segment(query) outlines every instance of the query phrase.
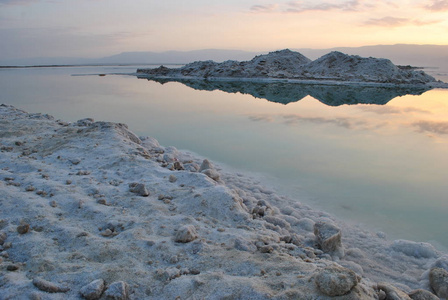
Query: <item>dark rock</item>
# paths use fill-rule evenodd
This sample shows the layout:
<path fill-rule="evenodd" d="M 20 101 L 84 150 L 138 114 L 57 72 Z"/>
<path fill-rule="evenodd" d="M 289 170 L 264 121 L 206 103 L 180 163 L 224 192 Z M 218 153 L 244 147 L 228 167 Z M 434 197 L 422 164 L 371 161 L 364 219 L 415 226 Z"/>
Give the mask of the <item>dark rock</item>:
<path fill-rule="evenodd" d="M 3 245 L 5 241 L 7 238 L 7 234 L 4 232 L 0 232 L 0 245 Z"/>
<path fill-rule="evenodd" d="M 182 163 L 177 161 L 175 162 L 174 162 L 173 166 L 174 170 L 185 170 L 185 169 Z"/>
<path fill-rule="evenodd" d="M 433 290 L 438 297 L 443 298 L 448 298 L 448 271 L 442 268 L 434 268 L 430 270 L 429 277 L 430 285 Z"/>
<path fill-rule="evenodd" d="M 340 254 L 341 252 L 343 253 L 341 238 L 342 236 L 340 228 L 339 228 L 333 224 L 327 223 L 322 221 L 315 223 L 314 228 L 314 232 L 318 246 L 325 252 L 331 254 L 336 253 Z"/>
<path fill-rule="evenodd" d="M 20 234 L 25 234 L 29 232 L 30 226 L 29 224 L 24 224 L 17 226 L 17 232 Z"/>
<path fill-rule="evenodd" d="M 7 267 L 8 272 L 9 271 L 17 271 L 19 269 L 19 265 L 13 264 L 9 265 Z"/>

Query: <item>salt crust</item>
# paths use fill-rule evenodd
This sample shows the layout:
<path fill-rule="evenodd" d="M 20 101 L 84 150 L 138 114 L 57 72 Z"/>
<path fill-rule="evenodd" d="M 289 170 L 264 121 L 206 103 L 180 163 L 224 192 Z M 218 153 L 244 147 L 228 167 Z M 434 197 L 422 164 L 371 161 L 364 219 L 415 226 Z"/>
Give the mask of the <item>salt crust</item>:
<path fill-rule="evenodd" d="M 196 61 L 179 68 L 168 68 L 163 66 L 151 69 L 138 69 L 136 75 L 140 77 L 159 78 L 172 78 L 195 79 L 199 78 L 209 81 L 226 81 L 237 80 L 257 82 L 272 82 L 281 81 L 295 83 L 343 85 L 380 86 L 386 87 L 403 86 L 413 87 L 422 86 L 430 88 L 448 88 L 448 84 L 437 80 L 423 71 L 409 66 L 402 67 L 394 65 L 390 60 L 381 58 L 365 57 L 354 55 L 349 55 L 336 51 L 331 52 L 313 61 L 299 53 L 288 49 L 284 49 L 257 56 L 251 60 L 242 62 L 230 60 L 220 63 L 212 61 Z"/>
<path fill-rule="evenodd" d="M 434 267 L 448 269 L 448 258 L 427 244 L 404 241 L 390 241 L 360 227 L 347 225 L 324 212 L 315 210 L 295 199 L 285 197 L 262 185 L 252 177 L 225 171 L 217 163 L 205 162 L 205 168 L 219 174 L 218 182 L 199 170 L 204 158 L 170 147 L 161 147 L 154 138 L 138 138 L 123 124 L 87 121 L 70 124 L 43 114 L 31 114 L 3 104 L 0 108 L 0 238 L 0 299 L 80 299 L 82 288 L 99 279 L 103 280 L 109 294 L 118 283 L 127 288 L 120 296 L 131 299 L 222 299 L 328 299 L 316 285 L 316 276 L 327 268 L 350 269 L 357 275 L 357 283 L 342 299 L 377 299 L 389 293 L 404 295 L 419 288 L 430 290 L 428 278 L 429 270 Z M 325 222 L 340 229 L 342 236 L 343 255 L 333 255 L 320 250 L 313 230 L 317 222 Z M 32 282 L 43 282 L 47 286 L 64 287 L 53 294 L 35 288 Z M 144 184 L 149 194 L 140 195 L 131 189 L 135 183 Z M 16 228 L 27 224 L 30 230 L 20 235 Z M 185 170 L 174 169 L 174 162 L 181 163 Z M 13 263 L 17 268 L 6 268 Z M 176 181 L 168 180 L 173 174 Z"/>

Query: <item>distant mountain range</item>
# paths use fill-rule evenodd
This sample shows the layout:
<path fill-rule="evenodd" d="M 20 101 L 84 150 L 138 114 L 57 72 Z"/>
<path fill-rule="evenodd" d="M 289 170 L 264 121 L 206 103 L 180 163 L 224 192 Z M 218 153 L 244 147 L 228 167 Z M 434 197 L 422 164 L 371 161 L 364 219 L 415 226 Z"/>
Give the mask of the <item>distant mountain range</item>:
<path fill-rule="evenodd" d="M 0 66 L 9 66 L 13 65 L 18 66 L 43 65 L 63 65 L 104 64 L 184 64 L 200 60 L 213 60 L 217 62 L 221 62 L 227 60 L 234 60 L 243 61 L 252 59 L 254 56 L 268 52 L 254 52 L 235 50 L 211 49 L 204 50 L 185 51 L 147 52 L 124 52 L 116 55 L 94 59 L 86 58 L 60 57 L 18 59 L 14 60 L 0 60 Z M 357 47 L 340 47 L 328 49 L 320 49 L 298 48 L 291 49 L 299 52 L 313 60 L 332 51 L 339 51 L 348 54 L 368 57 L 389 58 L 394 64 L 403 65 L 409 65 L 427 67 L 439 67 L 448 68 L 448 45 L 422 45 L 398 44 L 396 45 L 381 45 Z"/>
<path fill-rule="evenodd" d="M 342 47 L 327 49 L 309 49 L 305 48 L 301 49 L 294 49 L 311 59 L 316 59 L 332 51 L 338 51 L 352 55 L 358 55 L 364 57 L 373 57 L 390 59 L 395 65 L 410 65 L 424 67 L 441 67 L 439 65 L 448 66 L 448 45 L 423 45 L 401 44 L 394 45 L 380 45 L 357 47 Z"/>

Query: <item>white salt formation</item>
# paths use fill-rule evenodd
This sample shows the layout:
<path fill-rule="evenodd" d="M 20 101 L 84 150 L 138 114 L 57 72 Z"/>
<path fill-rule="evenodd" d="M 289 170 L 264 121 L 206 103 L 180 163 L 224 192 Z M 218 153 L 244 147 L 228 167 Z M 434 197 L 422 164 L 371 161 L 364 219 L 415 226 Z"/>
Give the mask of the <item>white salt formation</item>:
<path fill-rule="evenodd" d="M 323 212 L 314 210 L 295 199 L 286 198 L 263 186 L 250 177 L 225 171 L 217 164 L 171 147 L 162 147 L 153 138 L 138 138 L 124 125 L 87 119 L 71 124 L 40 114 L 30 114 L 10 106 L 1 105 L 0 114 L 0 299 L 333 299 L 435 299 L 447 296 L 447 282 L 448 258 L 428 244 L 400 240 L 393 242 L 361 228 L 348 226 Z"/>
<path fill-rule="evenodd" d="M 277 80 L 286 79 L 290 82 L 299 82 L 325 84 L 362 84 L 380 86 L 412 86 L 443 87 L 448 88 L 448 84 L 438 81 L 433 77 L 418 69 L 411 67 L 396 66 L 389 59 L 375 58 L 366 58 L 355 55 L 349 55 L 335 51 L 327 54 L 314 61 L 312 61 L 299 53 L 287 49 L 257 56 L 249 61 L 227 61 L 220 63 L 212 61 L 199 61 L 188 64 L 180 68 L 168 68 L 163 66 L 152 69 L 137 69 L 137 75 L 152 78 L 199 78 L 209 80 L 220 80 L 241 79 L 254 81 L 259 80 Z"/>

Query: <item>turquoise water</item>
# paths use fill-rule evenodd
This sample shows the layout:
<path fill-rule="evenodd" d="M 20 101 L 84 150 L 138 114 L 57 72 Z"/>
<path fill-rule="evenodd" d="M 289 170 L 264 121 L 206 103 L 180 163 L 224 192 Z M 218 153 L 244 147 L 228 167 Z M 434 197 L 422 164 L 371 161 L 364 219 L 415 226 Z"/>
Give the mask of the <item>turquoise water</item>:
<path fill-rule="evenodd" d="M 194 82 L 156 82 L 125 75 L 89 76 L 71 76 L 76 74 L 123 73 L 135 71 L 136 67 L 79 67 L 72 68 L 0 69 L 0 102 L 13 105 L 30 112 L 45 112 L 63 120 L 72 121 L 87 117 L 125 123 L 137 134 L 156 137 L 163 145 L 172 145 L 180 149 L 188 149 L 239 170 L 259 173 L 278 190 L 349 221 L 386 232 L 390 237 L 432 242 L 441 248 L 448 248 L 448 183 L 448 90 L 417 91 L 413 90 L 355 89 L 297 85 L 209 84 Z"/>

